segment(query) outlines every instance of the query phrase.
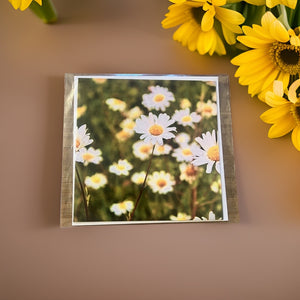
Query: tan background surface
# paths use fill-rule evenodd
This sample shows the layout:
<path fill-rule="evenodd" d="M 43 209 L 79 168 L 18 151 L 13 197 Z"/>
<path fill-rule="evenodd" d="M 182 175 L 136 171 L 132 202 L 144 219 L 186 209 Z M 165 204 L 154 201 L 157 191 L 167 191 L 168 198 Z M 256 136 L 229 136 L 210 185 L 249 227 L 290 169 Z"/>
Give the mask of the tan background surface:
<path fill-rule="evenodd" d="M 300 239 L 299 235 L 300 217 L 299 174 L 300 155 L 291 145 L 290 139 L 267 140 L 267 126 L 258 117 L 267 108 L 264 104 L 250 98 L 245 87 L 241 87 L 233 76 L 235 69 L 225 58 L 202 57 L 189 51 L 171 39 L 173 30 L 163 30 L 160 25 L 169 4 L 166 0 L 132 0 L 114 1 L 108 0 L 90 1 L 68 0 L 54 1 L 61 17 L 60 22 L 52 26 L 44 25 L 28 11 L 16 12 L 6 0 L 0 2 L 0 61 L 1 107 L 0 111 L 1 139 L 1 197 L 0 300 L 73 299 L 227 299 L 232 300 L 273 299 L 299 299 L 300 271 Z M 59 229 L 59 210 L 63 108 L 63 78 L 65 73 L 108 73 L 119 72 L 140 73 L 229 74 L 232 104 L 233 133 L 240 216 L 240 224 L 206 224 L 88 227 Z"/>

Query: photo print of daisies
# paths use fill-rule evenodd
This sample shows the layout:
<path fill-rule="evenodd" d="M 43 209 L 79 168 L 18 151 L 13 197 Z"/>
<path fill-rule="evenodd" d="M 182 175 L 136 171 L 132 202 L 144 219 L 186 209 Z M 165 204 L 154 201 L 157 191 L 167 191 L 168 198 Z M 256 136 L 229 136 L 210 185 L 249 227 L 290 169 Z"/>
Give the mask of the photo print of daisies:
<path fill-rule="evenodd" d="M 199 222 L 228 220 L 226 203 L 225 185 L 222 158 L 218 98 L 218 77 L 184 76 L 167 75 L 163 76 L 137 75 L 105 75 L 101 76 L 75 76 L 75 89 L 74 168 L 73 224 L 77 225 L 92 224 L 100 224 L 160 222 Z"/>

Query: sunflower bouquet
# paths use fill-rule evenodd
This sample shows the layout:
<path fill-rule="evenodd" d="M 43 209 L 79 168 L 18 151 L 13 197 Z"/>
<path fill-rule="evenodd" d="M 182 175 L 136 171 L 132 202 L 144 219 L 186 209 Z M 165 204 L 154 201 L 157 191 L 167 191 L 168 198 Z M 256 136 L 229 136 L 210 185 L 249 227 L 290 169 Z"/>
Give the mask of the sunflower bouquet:
<path fill-rule="evenodd" d="M 236 0 L 170 0 L 173 4 L 169 6 L 169 11 L 162 23 L 163 28 L 178 27 L 174 34 L 173 38 L 191 51 L 197 51 L 200 55 L 209 54 L 227 55 L 231 57 L 231 63 L 238 67 L 235 76 L 239 78 L 239 83 L 248 87 L 249 94 L 253 97 L 257 97 L 271 107 L 260 117 L 265 123 L 272 124 L 267 137 L 274 138 L 280 137 L 292 132 L 291 136 L 292 142 L 296 149 L 300 152 L 300 98 L 299 93 L 300 81 L 299 77 L 300 69 L 300 3 L 296 0 L 248 0 L 244 1 Z"/>

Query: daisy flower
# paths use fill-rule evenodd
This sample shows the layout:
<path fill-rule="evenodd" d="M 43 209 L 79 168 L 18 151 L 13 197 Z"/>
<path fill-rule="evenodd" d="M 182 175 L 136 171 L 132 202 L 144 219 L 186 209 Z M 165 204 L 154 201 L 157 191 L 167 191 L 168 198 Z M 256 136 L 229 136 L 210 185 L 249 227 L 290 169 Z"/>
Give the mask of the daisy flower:
<path fill-rule="evenodd" d="M 133 130 L 133 129 L 135 126 L 135 121 L 129 118 L 127 118 L 123 120 L 120 124 L 120 126 L 122 129 Z"/>
<path fill-rule="evenodd" d="M 138 119 L 136 121 L 136 125 L 134 129 L 137 133 L 142 134 L 140 139 L 144 139 L 145 143 L 149 143 L 163 145 L 163 139 L 170 139 L 176 136 L 170 131 L 176 131 L 176 127 L 168 127 L 176 121 L 172 119 L 165 113 L 160 113 L 158 117 L 150 112 L 148 116 L 143 115 Z"/>
<path fill-rule="evenodd" d="M 77 152 L 76 151 L 76 156 L 75 161 L 83 163 L 86 167 L 89 163 L 98 164 L 103 160 L 102 156 L 102 153 L 100 149 L 96 149 L 96 150 L 92 147 L 88 148 L 90 149 L 82 148 Z"/>
<path fill-rule="evenodd" d="M 182 144 L 187 144 L 190 140 L 190 136 L 186 133 L 182 132 L 184 133 L 180 133 L 176 136 L 175 140 L 179 145 Z"/>
<path fill-rule="evenodd" d="M 273 124 L 270 129 L 268 133 L 268 138 L 275 138 L 283 136 L 292 131 L 291 138 L 293 144 L 298 151 L 300 151 L 300 98 L 297 92 L 300 86 L 300 78 L 292 83 L 288 90 L 287 96 L 288 100 L 284 98 L 284 94 L 283 83 L 280 81 L 275 81 L 274 83 L 273 92 L 270 91 L 266 93 L 265 98 L 265 102 L 272 107 L 265 112 L 260 116 L 264 122 L 269 124 Z"/>
<path fill-rule="evenodd" d="M 125 113 L 126 116 L 131 119 L 136 119 L 142 115 L 143 113 L 141 109 L 137 106 L 134 107 L 128 111 L 126 112 Z"/>
<path fill-rule="evenodd" d="M 79 151 L 82 147 L 83 148 L 88 145 L 92 143 L 93 141 L 94 140 L 90 139 L 90 134 L 88 133 L 87 132 L 86 124 L 81 125 L 78 130 L 78 127 L 76 127 L 75 134 L 75 151 Z"/>
<path fill-rule="evenodd" d="M 155 149 L 154 150 L 153 155 L 158 156 L 163 155 L 167 155 L 171 152 L 172 148 L 170 145 L 165 144 L 163 145 L 156 145 Z"/>
<path fill-rule="evenodd" d="M 156 171 L 149 175 L 148 178 L 147 183 L 154 193 L 165 194 L 169 192 L 173 191 L 173 186 L 175 185 L 175 181 L 173 176 L 169 173 L 166 173 L 165 171 Z"/>
<path fill-rule="evenodd" d="M 123 142 L 127 140 L 132 136 L 134 135 L 134 131 L 133 130 L 123 129 L 122 130 L 115 134 L 116 138 L 120 141 Z"/>
<path fill-rule="evenodd" d="M 110 109 L 114 111 L 118 111 L 123 112 L 126 108 L 126 103 L 124 101 L 114 98 L 110 98 L 106 100 L 106 103 Z"/>
<path fill-rule="evenodd" d="M 191 126 L 193 129 L 194 125 L 193 123 L 199 123 L 202 117 L 195 112 L 190 113 L 190 109 L 188 108 L 187 108 L 183 110 L 176 110 L 174 116 L 173 114 L 173 119 L 179 124 L 185 126 Z"/>
<path fill-rule="evenodd" d="M 100 173 L 97 173 L 93 175 L 89 177 L 89 176 L 86 177 L 84 182 L 86 186 L 94 189 L 98 189 L 105 186 L 107 183 L 107 179 L 105 175 Z"/>
<path fill-rule="evenodd" d="M 263 15 L 261 22 L 261 26 L 255 24 L 251 27 L 247 26 L 243 26 L 244 35 L 237 38 L 241 43 L 253 49 L 245 52 L 237 56 L 231 60 L 232 64 L 240 66 L 234 76 L 239 77 L 239 83 L 242 85 L 248 85 L 248 92 L 253 96 L 259 94 L 259 98 L 262 99 L 266 91 L 272 90 L 272 85 L 274 80 L 279 80 L 283 82 L 284 89 L 288 87 L 290 75 L 297 75 L 300 71 L 300 39 L 292 29 L 288 30 L 282 24 L 270 11 Z"/>
<path fill-rule="evenodd" d="M 193 148 L 193 159 L 192 163 L 194 166 L 198 166 L 202 165 L 207 164 L 206 173 L 211 173 L 213 165 L 215 164 L 215 167 L 218 173 L 220 173 L 220 156 L 218 143 L 217 143 L 215 130 L 213 130 L 212 133 L 208 132 L 206 134 L 202 134 L 202 138 L 200 137 L 195 138 L 196 141 L 200 144 L 201 148 L 199 147 Z"/>
<path fill-rule="evenodd" d="M 190 164 L 182 163 L 179 166 L 180 172 L 181 172 L 180 176 L 180 180 L 182 181 L 186 181 L 190 184 L 194 182 L 197 176 L 197 170 L 198 168 Z"/>
<path fill-rule="evenodd" d="M 193 153 L 197 150 L 198 146 L 194 143 L 190 144 L 192 145 L 185 144 L 181 144 L 179 148 L 174 149 L 172 156 L 175 157 L 178 162 L 183 162 L 183 161 L 187 162 L 191 162 L 193 158 Z"/>
<path fill-rule="evenodd" d="M 201 217 L 201 220 L 204 221 L 216 221 L 216 217 L 214 213 L 212 212 L 214 211 L 210 211 L 208 215 L 208 219 L 205 217 Z M 222 218 L 220 218 L 217 220 L 222 220 Z"/>
<path fill-rule="evenodd" d="M 143 99 L 142 104 L 150 110 L 153 109 L 164 111 L 165 111 L 166 107 L 170 107 L 170 101 L 175 101 L 174 94 L 167 89 L 168 88 L 158 86 L 150 86 L 149 89 L 152 92 L 148 94 L 144 94 L 142 97 Z"/>
<path fill-rule="evenodd" d="M 87 106 L 86 105 L 82 105 L 84 106 L 77 107 L 77 119 L 78 119 L 86 112 Z"/>
<path fill-rule="evenodd" d="M 227 43 L 231 45 L 236 43 L 236 34 L 243 33 L 239 25 L 244 22 L 244 17 L 238 12 L 222 7 L 220 7 L 226 4 L 226 0 L 213 0 L 209 1 L 203 0 L 192 1 L 186 0 L 171 0 L 174 4 L 169 7 L 169 11 L 166 15 L 166 17 L 162 22 L 162 27 L 165 28 L 180 26 L 173 35 L 173 40 L 181 42 L 182 46 L 187 46 L 190 51 L 194 51 L 196 50 L 202 55 L 207 53 L 211 56 L 214 52 L 220 55 L 225 55 L 226 51 L 222 40 L 217 32 L 216 28 L 215 19 L 220 22 L 224 38 Z"/>
<path fill-rule="evenodd" d="M 95 78 L 91 79 L 96 83 L 99 84 L 103 84 L 108 80 L 105 78 Z"/>
<path fill-rule="evenodd" d="M 132 164 L 129 163 L 126 159 L 122 160 L 121 159 L 116 163 L 115 161 L 109 168 L 109 172 L 113 173 L 117 175 L 129 175 L 129 171 L 133 168 Z"/>
<path fill-rule="evenodd" d="M 140 172 L 138 172 L 134 173 L 131 177 L 131 181 L 136 184 L 141 185 L 139 184 L 143 184 L 144 181 L 146 176 L 146 172 L 144 171 Z"/>
<path fill-rule="evenodd" d="M 215 193 L 221 193 L 221 182 L 220 178 L 216 181 L 212 182 L 210 186 L 211 190 Z"/>
<path fill-rule="evenodd" d="M 183 99 L 181 99 L 180 104 L 180 108 L 183 109 L 189 108 L 193 105 L 192 104 L 189 99 L 185 98 Z"/>
<path fill-rule="evenodd" d="M 217 114 L 217 104 L 212 102 L 211 100 L 206 101 L 208 102 L 203 102 L 199 101 L 197 104 L 197 110 L 200 114 L 201 112 L 202 117 L 206 118 L 210 118 L 212 116 L 216 116 Z"/>
<path fill-rule="evenodd" d="M 178 211 L 177 216 L 171 215 L 170 218 L 172 221 L 186 221 L 191 220 L 191 216 L 186 214 L 186 213 L 179 212 Z"/>
<path fill-rule="evenodd" d="M 146 143 L 143 141 L 138 141 L 133 144 L 133 153 L 135 156 L 136 157 L 142 160 L 144 160 L 148 159 L 152 151 L 153 147 L 154 146 L 150 143 Z"/>
<path fill-rule="evenodd" d="M 115 203 L 110 206 L 110 211 L 116 215 L 117 216 L 121 216 L 122 214 L 126 214 L 127 212 L 131 212 L 133 210 L 134 206 L 134 205 L 133 201 L 129 200 L 126 200 L 120 203 Z"/>
<path fill-rule="evenodd" d="M 28 8 L 33 0 L 10 0 L 8 1 L 11 3 L 15 10 L 16 9 L 21 9 L 19 10 L 23 11 Z M 36 2 L 41 6 L 42 6 L 42 0 L 34 0 Z"/>

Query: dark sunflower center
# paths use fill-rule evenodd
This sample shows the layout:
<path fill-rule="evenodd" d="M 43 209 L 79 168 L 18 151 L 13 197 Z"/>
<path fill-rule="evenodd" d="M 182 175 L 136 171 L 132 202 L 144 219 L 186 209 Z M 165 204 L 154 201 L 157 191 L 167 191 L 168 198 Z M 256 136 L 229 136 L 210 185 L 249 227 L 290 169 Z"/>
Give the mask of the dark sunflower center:
<path fill-rule="evenodd" d="M 299 124 L 300 126 L 300 103 L 297 102 L 297 103 L 291 106 L 291 112 L 298 126 Z"/>
<path fill-rule="evenodd" d="M 270 49 L 270 54 L 274 63 L 283 71 L 292 75 L 294 75 L 300 72 L 300 47 L 288 44 L 281 43 L 279 42 L 275 42 Z"/>
<path fill-rule="evenodd" d="M 201 22 L 203 17 L 205 13 L 205 11 L 201 8 L 203 7 L 192 7 L 191 10 L 193 17 L 200 26 L 201 24 Z"/>
<path fill-rule="evenodd" d="M 299 53 L 296 52 L 296 51 L 289 49 L 285 49 L 281 51 L 279 55 L 280 55 L 280 59 L 284 62 L 289 65 L 297 65 L 299 62 Z"/>

